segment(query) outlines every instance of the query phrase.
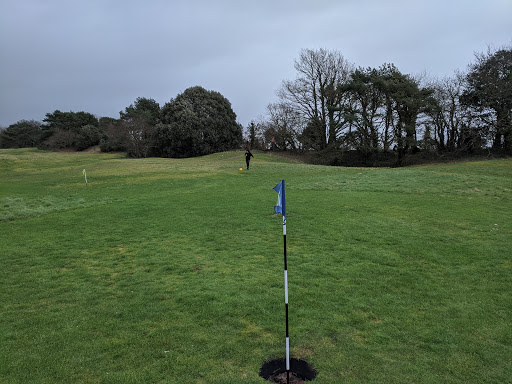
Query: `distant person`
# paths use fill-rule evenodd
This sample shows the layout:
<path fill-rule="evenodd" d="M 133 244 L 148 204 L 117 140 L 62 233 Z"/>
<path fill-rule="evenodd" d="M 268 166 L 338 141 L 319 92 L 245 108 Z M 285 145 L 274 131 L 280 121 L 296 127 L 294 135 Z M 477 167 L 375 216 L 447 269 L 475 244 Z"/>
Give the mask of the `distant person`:
<path fill-rule="evenodd" d="M 245 161 L 246 159 L 247 170 L 249 170 L 250 162 L 250 158 L 253 157 L 254 157 L 248 148 L 245 153 Z"/>

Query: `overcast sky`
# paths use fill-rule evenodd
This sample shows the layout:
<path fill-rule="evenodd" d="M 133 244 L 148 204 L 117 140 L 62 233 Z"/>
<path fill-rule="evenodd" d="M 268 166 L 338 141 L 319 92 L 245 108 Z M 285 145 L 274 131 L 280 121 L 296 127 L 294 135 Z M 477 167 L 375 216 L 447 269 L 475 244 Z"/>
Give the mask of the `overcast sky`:
<path fill-rule="evenodd" d="M 0 125 L 5 127 L 20 120 L 41 120 L 53 110 L 90 112 L 99 117 L 106 116 L 119 118 L 119 112 L 134 102 L 137 97 L 154 98 L 161 106 L 189 87 L 198 85 L 222 93 L 231 103 L 240 123 L 245 125 L 265 114 L 266 105 L 276 100 L 275 92 L 283 80 L 295 78 L 294 62 L 302 48 L 338 50 L 350 62 L 363 67 L 377 67 L 386 62 L 395 64 L 403 73 L 416 74 L 425 72 L 432 77 L 452 76 L 455 70 L 465 70 L 476 52 L 485 52 L 489 45 L 496 48 L 512 44 L 512 0 L 263 0 L 183 0 L 0 0 Z"/>

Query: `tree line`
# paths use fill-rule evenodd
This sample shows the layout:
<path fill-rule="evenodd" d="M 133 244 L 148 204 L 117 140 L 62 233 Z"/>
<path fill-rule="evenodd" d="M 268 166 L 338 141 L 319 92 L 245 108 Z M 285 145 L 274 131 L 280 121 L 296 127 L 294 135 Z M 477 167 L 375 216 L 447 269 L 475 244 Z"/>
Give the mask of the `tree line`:
<path fill-rule="evenodd" d="M 349 165 L 371 165 L 383 160 L 399 166 L 407 163 L 407 157 L 416 154 L 473 154 L 484 149 L 512 154 L 512 46 L 475 54 L 475 61 L 469 64 L 466 72 L 456 72 L 454 76 L 442 79 L 430 79 L 403 73 L 393 64 L 384 64 L 377 68 L 356 67 L 335 50 L 317 49 L 303 49 L 295 62 L 296 77 L 292 80 L 284 80 L 277 92 L 277 101 L 268 105 L 266 115 L 246 128 L 244 144 L 253 148 L 297 151 L 303 154 L 316 154 L 323 163 Z M 133 157 L 161 156 L 166 157 L 191 157 L 237 148 L 243 146 L 242 129 L 228 100 L 219 93 L 198 86 L 187 89 L 161 107 L 155 100 L 141 97 L 121 112 L 118 119 L 106 117 L 98 118 L 87 112 L 62 112 L 58 110 L 47 114 L 43 122 L 22 120 L 0 131 L 0 148 L 37 147 L 47 149 L 69 149 L 82 150 L 98 144 L 103 152 L 122 151 Z"/>
<path fill-rule="evenodd" d="M 402 73 L 394 64 L 384 64 L 377 68 L 356 67 L 350 63 L 338 51 L 304 49 L 295 61 L 296 76 L 295 80 L 284 80 L 277 92 L 278 101 L 268 105 L 266 115 L 257 122 L 252 121 L 248 128 L 247 139 L 252 145 L 283 150 L 298 150 L 311 153 L 324 154 L 335 163 L 343 163 L 343 156 L 354 159 L 354 155 L 366 165 L 374 163 L 379 158 L 393 159 L 394 165 L 402 165 L 406 156 L 420 152 L 440 154 L 447 153 L 471 154 L 486 148 L 512 154 L 512 48 L 508 47 L 475 55 L 475 62 L 469 65 L 467 72 L 457 72 L 453 77 L 437 80 L 431 80 Z"/>
<path fill-rule="evenodd" d="M 230 102 L 218 92 L 208 90 L 197 86 L 189 88 L 165 104 L 161 107 L 154 99 L 141 97 L 137 98 L 135 102 L 121 111 L 119 119 L 104 117 L 98 118 L 88 112 L 62 112 L 57 110 L 52 113 L 47 113 L 43 122 L 23 120 L 11 125 L 0 132 L 0 148 L 38 147 L 44 149 L 71 149 L 80 151 L 98 145 L 103 152 L 125 151 L 129 156 L 139 158 L 151 156 L 174 157 L 193 157 L 239 148 L 242 141 L 242 127 L 237 121 Z"/>

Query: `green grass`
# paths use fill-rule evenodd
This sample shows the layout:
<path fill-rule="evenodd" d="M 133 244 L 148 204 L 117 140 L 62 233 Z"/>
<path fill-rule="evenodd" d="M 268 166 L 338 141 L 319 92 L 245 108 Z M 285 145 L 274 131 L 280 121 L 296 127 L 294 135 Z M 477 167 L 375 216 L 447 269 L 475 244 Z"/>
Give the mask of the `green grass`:
<path fill-rule="evenodd" d="M 271 189 L 284 177 L 287 187 L 290 336 L 292 356 L 306 359 L 319 371 L 314 383 L 505 383 L 512 378 L 512 159 L 395 169 L 337 168 L 299 164 L 256 152 L 249 171 L 238 171 L 245 164 L 239 151 L 192 159 L 126 159 L 119 155 L 41 152 L 36 150 L 0 150 L 0 383 L 264 383 L 257 373 L 264 360 L 284 356 L 284 297 L 281 223 L 272 210 L 278 195 Z M 82 169 L 86 170 L 89 184 L 86 188 Z"/>

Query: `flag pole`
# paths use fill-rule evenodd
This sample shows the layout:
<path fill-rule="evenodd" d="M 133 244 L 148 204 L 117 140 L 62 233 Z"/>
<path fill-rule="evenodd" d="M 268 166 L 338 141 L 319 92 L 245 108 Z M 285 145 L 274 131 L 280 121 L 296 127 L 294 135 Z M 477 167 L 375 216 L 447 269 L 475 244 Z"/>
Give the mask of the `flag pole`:
<path fill-rule="evenodd" d="M 273 188 L 278 194 L 277 204 L 274 208 L 276 213 L 281 213 L 283 217 L 283 234 L 284 256 L 284 274 L 285 296 L 285 310 L 286 332 L 286 369 L 287 379 L 286 383 L 289 384 L 290 364 L 289 341 L 289 333 L 288 310 L 288 285 L 287 262 L 286 232 L 286 213 L 285 190 L 285 180 L 283 179 L 277 186 Z"/>
<path fill-rule="evenodd" d="M 283 216 L 283 232 L 284 254 L 284 273 L 285 295 L 285 309 L 286 331 L 286 366 L 287 380 L 287 384 L 289 384 L 290 363 L 289 344 L 289 333 L 288 300 L 288 284 L 287 263 L 287 259 L 286 236 L 286 216 Z M 284 179 L 283 181 L 283 189 L 284 187 Z"/>

